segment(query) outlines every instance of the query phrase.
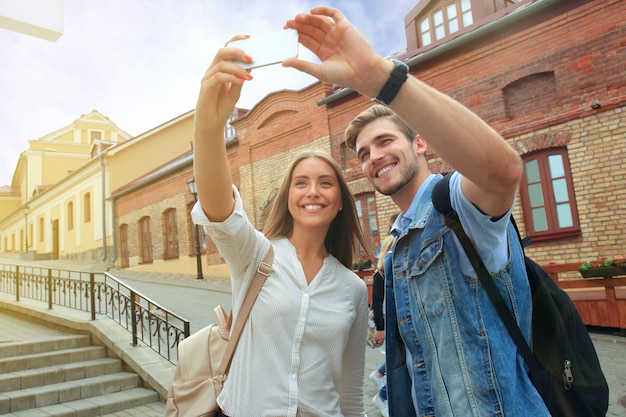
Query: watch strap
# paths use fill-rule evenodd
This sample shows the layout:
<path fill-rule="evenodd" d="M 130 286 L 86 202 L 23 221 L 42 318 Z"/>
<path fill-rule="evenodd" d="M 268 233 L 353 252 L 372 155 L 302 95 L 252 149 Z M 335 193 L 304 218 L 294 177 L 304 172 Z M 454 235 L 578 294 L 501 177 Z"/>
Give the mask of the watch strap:
<path fill-rule="evenodd" d="M 394 100 L 403 84 L 407 80 L 409 68 L 404 62 L 396 59 L 390 61 L 394 63 L 394 67 L 387 81 L 374 100 L 385 105 L 389 105 Z"/>

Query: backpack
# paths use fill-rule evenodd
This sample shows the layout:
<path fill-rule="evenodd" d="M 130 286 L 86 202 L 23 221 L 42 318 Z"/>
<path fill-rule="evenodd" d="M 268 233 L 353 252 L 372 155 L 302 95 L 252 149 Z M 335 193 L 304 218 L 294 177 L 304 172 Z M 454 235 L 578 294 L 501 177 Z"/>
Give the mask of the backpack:
<path fill-rule="evenodd" d="M 451 175 L 447 174 L 433 189 L 432 199 L 435 209 L 443 215 L 447 226 L 455 232 L 474 268 L 478 272 L 479 279 L 528 367 L 530 377 L 553 417 L 586 417 L 605 416 L 608 408 L 608 386 L 601 368 L 595 348 L 586 328 L 571 299 L 542 267 L 524 254 L 525 265 L 533 301 L 532 312 L 531 346 L 529 346 L 511 313 L 474 247 L 462 228 L 457 214 L 451 207 L 449 185 Z M 516 230 L 522 249 L 531 241 L 527 238 L 522 240 L 512 215 L 511 220 Z"/>

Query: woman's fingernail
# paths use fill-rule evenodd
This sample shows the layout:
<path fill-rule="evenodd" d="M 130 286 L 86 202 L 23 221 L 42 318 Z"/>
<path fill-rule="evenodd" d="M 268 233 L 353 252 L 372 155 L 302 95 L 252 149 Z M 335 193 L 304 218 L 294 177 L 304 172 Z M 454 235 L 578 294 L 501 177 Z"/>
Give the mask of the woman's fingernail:
<path fill-rule="evenodd" d="M 246 61 L 248 62 L 252 62 L 253 60 L 253 59 L 250 55 L 246 54 L 243 55 L 245 56 L 243 56 Z"/>

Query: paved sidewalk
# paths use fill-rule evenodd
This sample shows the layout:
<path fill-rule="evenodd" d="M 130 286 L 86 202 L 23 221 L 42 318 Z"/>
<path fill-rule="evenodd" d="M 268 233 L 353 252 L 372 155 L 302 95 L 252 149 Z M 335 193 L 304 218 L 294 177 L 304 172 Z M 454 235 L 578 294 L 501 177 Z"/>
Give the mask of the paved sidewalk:
<path fill-rule="evenodd" d="M 214 306 L 221 305 L 227 310 L 231 308 L 230 284 L 222 278 L 206 276 L 204 280 L 197 280 L 195 275 L 130 271 L 122 269 L 112 268 L 108 272 L 156 302 L 189 320 L 192 333 L 216 321 L 213 312 Z M 55 323 L 67 320 L 73 321 L 72 326 L 83 329 L 87 326 L 101 326 L 108 319 L 100 318 L 90 323 L 87 313 L 56 307 L 50 312 L 45 303 L 24 299 L 17 303 L 11 300 L 11 296 L 0 293 L 0 314 L 5 307 L 19 308 L 22 314 L 35 310 L 34 317 L 38 319 L 45 317 Z M 384 348 L 372 349 L 368 347 L 366 351 L 366 367 L 364 387 L 364 404 L 366 413 L 371 417 L 376 417 L 381 415 L 371 401 L 378 389 L 367 376 L 384 361 Z M 149 377 L 163 388 L 162 394 L 172 382 L 173 366 L 153 352 L 143 351 L 140 359 L 149 366 Z M 104 271 L 106 267 L 85 265 L 64 261 L 47 261 L 27 262 L 0 257 L 0 263 L 27 265 L 47 268 L 100 272 Z M 130 334 L 120 327 L 114 336 L 115 349 L 122 357 L 137 356 L 137 347 L 130 346 Z M 115 413 L 115 417 L 130 416 L 152 416 L 151 412 L 144 407 L 133 410 L 125 410 L 125 414 Z M 97 330 L 98 334 L 113 335 L 113 329 Z M 163 415 L 164 408 L 158 415 Z"/>
<path fill-rule="evenodd" d="M 190 320 L 192 333 L 215 321 L 212 309 L 218 304 L 230 310 L 230 286 L 223 278 L 207 277 L 203 280 L 197 280 L 191 275 L 156 273 L 146 273 L 113 268 L 108 272 L 157 302 Z M 593 331 L 592 337 L 610 388 L 610 402 L 607 416 L 614 417 L 620 416 L 626 417 L 626 337 Z M 364 401 L 365 409 L 369 417 L 376 417 L 380 415 L 377 408 L 372 403 L 372 398 L 378 389 L 368 377 L 369 373 L 376 369 L 384 359 L 384 348 L 374 349 L 366 348 L 366 367 L 364 387 Z M 35 263 L 38 267 L 47 267 L 63 269 L 100 271 L 103 267 L 79 265 L 74 263 L 58 261 L 40 261 Z M 151 368 L 163 367 L 166 372 L 161 372 L 161 384 L 169 385 L 173 369 L 166 360 L 160 365 L 151 362 Z M 155 410 L 134 410 L 129 414 L 116 414 L 116 416 L 142 416 L 162 415 L 163 410 L 157 410 L 162 414 L 152 414 Z M 135 348 L 129 345 L 129 334 L 124 330 L 128 339 L 118 342 L 127 356 Z M 0 263 L 20 263 L 13 259 L 0 258 Z M 0 311 L 6 297 L 0 297 Z M 41 313 L 46 312 L 46 306 L 39 307 Z M 169 372 L 169 382 L 166 380 Z"/>

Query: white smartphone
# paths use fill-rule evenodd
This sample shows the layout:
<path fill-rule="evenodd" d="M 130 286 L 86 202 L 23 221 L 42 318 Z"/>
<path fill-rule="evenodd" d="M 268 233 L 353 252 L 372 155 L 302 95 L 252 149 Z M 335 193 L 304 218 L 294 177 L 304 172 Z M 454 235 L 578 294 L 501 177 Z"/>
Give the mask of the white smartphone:
<path fill-rule="evenodd" d="M 237 64 L 247 69 L 251 69 L 270 65 L 280 63 L 287 58 L 298 56 L 298 34 L 296 29 L 287 29 L 271 34 L 254 35 L 249 38 L 232 42 L 228 46 L 240 48 L 253 58 L 252 63 L 247 63 L 236 61 Z"/>

